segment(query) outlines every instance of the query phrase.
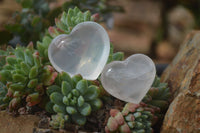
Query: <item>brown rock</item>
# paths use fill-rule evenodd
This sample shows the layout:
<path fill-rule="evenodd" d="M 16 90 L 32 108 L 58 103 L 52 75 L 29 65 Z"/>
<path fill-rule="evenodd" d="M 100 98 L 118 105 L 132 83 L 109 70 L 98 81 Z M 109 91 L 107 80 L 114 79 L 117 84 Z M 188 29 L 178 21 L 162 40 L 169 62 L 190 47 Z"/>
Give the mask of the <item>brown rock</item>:
<path fill-rule="evenodd" d="M 169 88 L 170 88 L 174 99 L 171 104 L 167 112 L 164 120 L 162 129 L 161 133 L 200 133 L 200 32 L 198 31 L 194 31 L 188 35 L 185 40 L 178 53 L 171 64 L 170 65 L 165 71 L 162 76 L 162 81 L 166 82 L 169 84 Z"/>
<path fill-rule="evenodd" d="M 171 104 L 165 117 L 161 133 L 199 133 L 200 131 L 200 99 L 186 94 L 188 93 L 186 92 L 181 92 L 174 100 Z"/>
<path fill-rule="evenodd" d="M 33 128 L 37 126 L 38 121 L 40 120 L 39 117 L 31 115 L 21 115 L 18 117 L 14 117 L 6 112 L 1 111 L 0 114 L 0 133 L 31 133 L 33 132 Z"/>
<path fill-rule="evenodd" d="M 172 93 L 175 98 L 181 90 L 189 89 L 190 82 L 191 84 L 193 79 L 193 78 L 198 72 L 195 71 L 195 68 L 199 65 L 200 55 L 200 31 L 194 31 L 187 35 L 187 36 L 182 46 L 174 59 L 167 69 L 164 72 L 161 78 L 163 82 L 167 82 L 168 83 Z"/>
<path fill-rule="evenodd" d="M 0 111 L 0 133 L 66 133 L 65 131 L 60 132 L 62 131 L 53 130 L 49 128 L 47 122 L 49 120 L 47 119 L 46 119 L 47 121 L 44 121 L 45 119 L 41 119 L 41 118 L 35 115 L 20 115 L 16 117 L 15 117 L 7 112 L 3 111 Z M 67 131 L 67 133 L 71 133 L 72 132 Z"/>
<path fill-rule="evenodd" d="M 170 42 L 164 41 L 162 42 L 160 42 L 156 48 L 156 55 L 159 60 L 163 60 L 167 62 L 171 61 L 174 57 L 176 54 L 176 49 L 175 51 L 174 47 L 170 46 L 172 45 L 168 43 Z"/>
<path fill-rule="evenodd" d="M 193 14 L 187 9 L 181 6 L 177 6 L 169 12 L 168 17 L 168 40 L 178 49 L 180 44 L 181 44 L 184 37 L 194 28 L 195 24 L 195 20 Z"/>

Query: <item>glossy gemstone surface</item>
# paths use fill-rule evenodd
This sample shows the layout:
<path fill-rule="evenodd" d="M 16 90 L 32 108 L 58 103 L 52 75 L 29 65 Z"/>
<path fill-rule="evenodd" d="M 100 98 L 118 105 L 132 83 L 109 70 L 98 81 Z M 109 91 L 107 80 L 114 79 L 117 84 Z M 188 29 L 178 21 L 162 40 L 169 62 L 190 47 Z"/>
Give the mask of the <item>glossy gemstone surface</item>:
<path fill-rule="evenodd" d="M 97 23 L 88 21 L 89 22 L 84 22 L 79 24 L 73 28 L 72 32 L 68 35 L 64 34 L 58 36 L 53 40 L 48 49 L 48 53 L 49 59 L 51 63 L 58 72 L 64 71 L 68 73 L 72 76 L 77 75 L 75 74 L 80 74 L 82 75 L 84 79 L 93 80 L 97 79 L 100 74 L 102 71 L 107 61 L 109 55 L 110 47 L 110 41 L 107 33 L 103 27 Z"/>
<path fill-rule="evenodd" d="M 150 88 L 154 80 L 156 72 L 155 65 L 151 59 L 147 56 L 142 54 L 134 54 L 126 59 L 125 61 L 116 61 L 109 63 L 111 64 L 106 65 L 102 73 L 101 77 L 101 81 L 103 86 L 108 93 L 117 98 L 124 101 L 134 103 L 139 103 L 143 98 L 146 94 Z"/>

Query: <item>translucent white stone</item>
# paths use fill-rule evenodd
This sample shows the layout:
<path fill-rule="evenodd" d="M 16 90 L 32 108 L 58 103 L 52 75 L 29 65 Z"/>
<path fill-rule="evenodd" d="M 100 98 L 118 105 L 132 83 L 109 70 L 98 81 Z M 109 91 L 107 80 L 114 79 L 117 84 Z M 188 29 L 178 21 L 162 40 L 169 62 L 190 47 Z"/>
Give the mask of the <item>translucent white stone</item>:
<path fill-rule="evenodd" d="M 129 57 L 124 61 L 116 61 L 109 63 L 111 64 L 106 65 L 103 71 L 101 76 L 101 80 L 102 84 L 106 91 L 115 97 L 121 100 L 128 102 L 135 103 L 139 103 L 143 98 L 146 94 L 150 88 L 154 80 L 156 72 L 155 65 L 151 59 L 147 56 L 142 54 L 136 54 Z"/>
<path fill-rule="evenodd" d="M 58 36 L 53 40 L 48 49 L 48 53 L 49 59 L 51 63 L 58 72 L 64 71 L 68 73 L 72 76 L 76 75 L 77 74 L 81 74 L 84 78 L 89 80 L 93 80 L 97 79 L 99 75 L 102 71 L 107 61 L 109 55 L 110 47 L 110 41 L 107 33 L 104 28 L 100 25 L 94 22 L 83 22 L 74 27 L 70 35 L 63 34 Z"/>

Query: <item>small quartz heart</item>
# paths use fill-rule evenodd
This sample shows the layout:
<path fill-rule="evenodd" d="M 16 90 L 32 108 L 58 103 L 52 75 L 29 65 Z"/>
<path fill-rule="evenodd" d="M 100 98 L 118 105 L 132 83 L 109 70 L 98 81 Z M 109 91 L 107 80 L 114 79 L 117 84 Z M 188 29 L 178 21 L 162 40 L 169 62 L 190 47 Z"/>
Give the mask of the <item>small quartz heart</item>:
<path fill-rule="evenodd" d="M 81 74 L 84 78 L 90 80 L 96 80 L 102 71 L 107 61 L 109 55 L 110 47 L 110 41 L 107 33 L 103 27 L 97 23 L 88 21 L 89 22 L 83 22 L 75 26 L 72 31 L 70 35 L 63 34 L 56 37 L 51 43 L 48 49 L 48 53 L 49 59 L 51 63 L 58 72 L 64 71 L 68 73 L 72 76 L 76 75 L 77 74 Z"/>
<path fill-rule="evenodd" d="M 111 64 L 106 65 L 102 73 L 101 77 L 101 81 L 103 86 L 107 92 L 108 92 L 115 97 L 121 100 L 132 103 L 136 103 L 138 104 L 143 98 L 146 94 L 150 88 L 154 80 L 156 72 L 155 65 L 151 59 L 147 56 L 142 54 L 136 54 L 129 57 L 124 61 L 116 61 L 109 63 Z"/>

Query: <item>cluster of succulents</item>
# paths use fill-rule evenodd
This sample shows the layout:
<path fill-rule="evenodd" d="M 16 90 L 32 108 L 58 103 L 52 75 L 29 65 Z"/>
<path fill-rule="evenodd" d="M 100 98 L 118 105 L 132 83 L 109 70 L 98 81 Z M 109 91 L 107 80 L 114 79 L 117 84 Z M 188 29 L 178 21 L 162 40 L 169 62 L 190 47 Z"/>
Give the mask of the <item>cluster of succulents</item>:
<path fill-rule="evenodd" d="M 153 132 L 152 128 L 159 119 L 162 119 L 167 108 L 169 104 L 170 94 L 169 88 L 168 88 L 166 83 L 162 83 L 160 82 L 160 78 L 156 76 L 151 88 L 145 96 L 140 104 L 127 103 L 121 112 L 117 109 L 111 109 L 110 112 L 111 117 L 108 120 L 105 130 L 107 133 L 112 132 L 120 132 L 127 133 L 131 132 L 136 133 L 149 133 Z"/>
<path fill-rule="evenodd" d="M 61 72 L 58 76 L 56 80 L 56 84 L 53 85 L 48 87 L 46 92 L 49 96 L 50 98 L 50 102 L 46 105 L 46 110 L 52 113 L 53 112 L 57 113 L 58 114 L 52 116 L 52 120 L 51 125 L 55 128 L 63 128 L 63 122 L 71 122 L 80 125 L 84 125 L 86 122 L 86 117 L 90 115 L 92 111 L 94 111 L 100 109 L 102 105 L 102 102 L 99 97 L 100 91 L 98 86 L 97 86 L 91 81 L 84 80 L 80 75 L 73 76 L 72 78 L 66 73 L 65 72 Z"/>
<path fill-rule="evenodd" d="M 124 11 L 122 7 L 121 6 L 113 5 L 110 4 L 109 0 L 86 0 L 82 1 L 78 0 L 68 0 L 70 1 L 66 1 L 63 5 L 64 10 L 71 8 L 77 7 L 83 11 L 85 11 L 89 10 L 93 13 L 99 13 L 102 17 L 106 16 L 111 12 L 115 11 L 116 12 L 122 12 Z M 105 18 L 101 18 L 104 20 L 105 20 Z"/>
<path fill-rule="evenodd" d="M 52 6 L 52 2 L 54 2 L 57 0 L 16 0 L 22 8 L 22 10 L 18 11 L 13 14 L 13 19 L 10 20 L 5 26 L 5 30 L 1 30 L 0 32 L 1 34 L 4 38 L 0 40 L 0 44 L 3 44 L 8 42 L 9 40 L 9 44 L 14 45 L 15 45 L 20 42 L 24 45 L 28 44 L 31 41 L 35 43 L 37 41 L 42 38 L 45 33 L 45 29 L 54 23 L 53 22 L 54 18 L 64 11 L 68 11 L 70 8 L 74 8 L 77 7 L 83 11 L 85 11 L 89 10 L 93 13 L 97 13 L 102 15 L 100 16 L 106 16 L 102 17 L 104 21 L 106 17 L 107 16 L 112 12 L 114 11 L 118 11 L 123 12 L 123 7 L 119 6 L 110 5 L 108 1 L 104 0 L 69 0 L 63 3 L 62 6 L 57 7 L 53 8 L 49 8 Z"/>
<path fill-rule="evenodd" d="M 10 21 L 5 25 L 5 29 L 10 33 L 12 33 L 12 37 L 9 43 L 12 45 L 16 45 L 17 39 L 15 38 L 18 38 L 20 43 L 24 44 L 22 45 L 27 45 L 30 41 L 34 42 L 34 43 L 41 38 L 44 33 L 45 29 L 51 24 L 49 20 L 48 19 L 49 15 L 48 15 L 50 11 L 49 4 L 46 0 L 16 0 L 22 8 L 22 10 L 14 13 L 13 15 L 13 19 Z"/>
<path fill-rule="evenodd" d="M 90 11 L 82 12 L 81 11 L 81 10 L 76 7 L 73 9 L 69 8 L 68 13 L 64 12 L 62 14 L 60 18 L 56 18 L 55 21 L 56 26 L 52 26 L 48 28 L 48 31 L 45 36 L 44 36 L 42 41 L 38 41 L 37 44 L 37 48 L 40 54 L 43 58 L 43 63 L 49 63 L 48 54 L 48 49 L 49 45 L 54 38 L 61 34 L 69 34 L 76 25 L 82 22 L 89 21 L 97 21 L 98 17 L 98 15 L 97 14 L 91 15 Z M 112 61 L 119 60 L 123 60 L 124 58 L 124 54 L 123 52 L 119 52 L 113 53 L 113 46 L 111 43 L 110 53 L 109 58 L 107 63 L 109 63 Z"/>
<path fill-rule="evenodd" d="M 0 73 L 1 77 L 0 80 L 7 88 L 5 98 L 10 98 L 11 100 L 9 103 L 9 111 L 16 110 L 23 105 L 24 99 L 26 102 L 24 103 L 28 106 L 32 106 L 38 104 L 42 99 L 43 94 L 44 96 L 45 86 L 51 85 L 54 81 L 58 73 L 54 71 L 53 67 L 49 66 L 46 66 L 42 65 L 41 58 L 36 50 L 34 50 L 32 42 L 26 47 L 17 46 L 16 49 L 11 49 L 9 53 L 10 54 L 6 56 L 5 60 L 5 64 L 1 69 Z"/>
<path fill-rule="evenodd" d="M 165 112 L 169 105 L 170 101 L 169 101 L 171 97 L 171 94 L 169 89 L 167 83 L 162 83 L 160 82 L 160 78 L 156 76 L 151 88 L 143 99 L 142 101 L 150 106 L 152 106 L 156 107 L 160 109 L 160 111 L 158 115 L 162 115 L 164 112 L 165 114 Z"/>
<path fill-rule="evenodd" d="M 145 104 L 144 103 L 138 104 L 131 103 L 127 103 L 121 112 L 117 109 L 111 109 L 110 112 L 111 117 L 109 117 L 107 124 L 105 128 L 106 133 L 114 132 L 127 133 L 131 133 L 129 132 L 136 133 L 152 133 L 153 131 L 152 127 L 152 123 L 154 112 L 154 111 Z"/>
<path fill-rule="evenodd" d="M 0 50 L 0 71 L 6 63 L 6 56 L 8 56 L 10 47 L 9 48 L 8 46 L 6 51 L 4 50 Z"/>
<path fill-rule="evenodd" d="M 65 128 L 65 124 L 70 123 L 82 126 L 86 124 L 88 118 L 94 111 L 98 111 L 103 105 L 102 100 L 104 98 L 99 96 L 104 94 L 105 91 L 102 87 L 99 79 L 97 79 L 98 83 L 94 81 L 89 81 L 84 79 L 79 75 L 71 77 L 65 72 L 57 73 L 51 65 L 48 58 L 48 49 L 49 45 L 54 38 L 61 34 L 69 34 L 76 25 L 82 22 L 89 21 L 95 21 L 96 17 L 91 15 L 89 11 L 82 12 L 77 8 L 69 9 L 68 13 L 64 12 L 60 17 L 61 18 L 55 20 L 55 27 L 49 27 L 48 31 L 41 42 L 37 41 L 37 49 L 34 49 L 32 42 L 26 47 L 18 46 L 15 48 L 8 47 L 6 51 L 0 50 L 0 109 L 4 109 L 8 107 L 10 111 L 17 111 L 20 107 L 37 105 L 43 100 L 45 96 L 48 96 L 49 100 L 46 105 L 45 110 L 52 114 L 50 125 L 56 129 L 62 128 L 61 129 Z M 115 108 L 110 111 L 111 116 L 108 120 L 105 130 L 107 132 L 127 132 L 144 133 L 142 132 L 151 133 L 152 131 L 152 126 L 155 122 L 155 121 L 167 107 L 169 103 L 170 94 L 166 84 L 160 83 L 160 79 L 156 77 L 151 89 L 143 99 L 142 103 L 138 104 L 127 103 L 121 112 Z M 107 63 L 117 60 L 123 60 L 124 54 L 121 52 L 114 53 L 112 44 L 111 43 L 110 54 Z"/>
<path fill-rule="evenodd" d="M 7 93 L 7 88 L 4 84 L 0 82 L 0 110 L 2 110 L 6 108 L 9 104 L 10 98 L 9 97 L 5 97 L 5 96 Z"/>

